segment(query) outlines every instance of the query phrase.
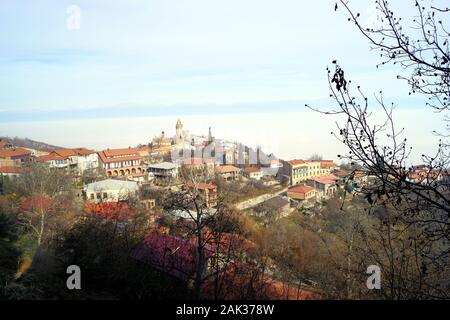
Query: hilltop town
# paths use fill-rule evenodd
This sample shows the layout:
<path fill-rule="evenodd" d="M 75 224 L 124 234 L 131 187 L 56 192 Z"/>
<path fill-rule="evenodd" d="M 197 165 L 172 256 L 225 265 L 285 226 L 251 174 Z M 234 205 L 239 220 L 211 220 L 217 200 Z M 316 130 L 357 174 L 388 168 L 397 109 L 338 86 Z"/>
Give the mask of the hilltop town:
<path fill-rule="evenodd" d="M 123 185 L 125 194 L 136 189 L 156 188 L 160 190 L 182 188 L 183 184 L 180 174 L 181 168 L 206 169 L 208 175 L 203 182 L 212 182 L 217 179 L 223 182 L 238 182 L 242 184 L 258 185 L 267 192 L 266 201 L 279 198 L 292 206 L 309 205 L 336 196 L 338 190 L 336 186 L 339 181 L 343 182 L 352 175 L 354 179 L 354 187 L 358 188 L 367 182 L 367 174 L 361 171 L 340 168 L 333 160 L 313 159 L 295 159 L 289 160 L 279 159 L 273 154 L 268 155 L 261 149 L 254 149 L 237 142 L 218 139 L 212 136 L 211 127 L 207 135 L 195 135 L 184 129 L 182 123 L 178 119 L 173 136 L 162 133 L 151 140 L 148 144 L 116 149 L 108 149 L 96 151 L 84 148 L 30 148 L 18 147 L 8 140 L 0 140 L 0 174 L 4 177 L 15 177 L 22 173 L 23 165 L 31 161 L 48 165 L 52 168 L 64 169 L 72 174 L 84 200 L 93 202 L 118 201 L 120 197 L 111 190 L 107 190 L 108 186 L 113 186 L 120 181 L 131 182 Z M 106 189 L 99 192 L 90 192 L 99 185 Z M 211 184 L 214 188 L 213 193 L 217 192 L 217 185 Z M 214 207 L 214 200 L 208 206 Z M 254 199 L 255 206 L 259 200 Z M 159 200 L 154 198 L 154 204 Z M 271 198 L 272 193 L 277 195 Z M 242 198 L 247 197 L 241 193 Z M 250 199 L 245 199 L 250 203 Z"/>
<path fill-rule="evenodd" d="M 195 135 L 184 129 L 182 122 L 178 119 L 173 135 L 163 132 L 146 144 L 118 149 L 92 150 L 84 148 L 35 148 L 18 147 L 8 140 L 0 140 L 0 202 L 18 215 L 20 225 L 24 224 L 36 238 L 38 247 L 33 256 L 23 257 L 15 276 L 20 278 L 35 268 L 36 255 L 42 254 L 39 248 L 50 248 L 60 240 L 64 248 L 73 236 L 81 242 L 86 242 L 88 253 L 69 246 L 69 252 L 78 252 L 78 258 L 69 255 L 66 259 L 92 267 L 102 254 L 103 238 L 112 231 L 106 226 L 113 226 L 119 244 L 127 243 L 126 247 L 110 249 L 115 261 L 126 261 L 117 268 L 135 268 L 130 259 L 139 265 L 137 273 L 157 270 L 156 281 L 181 281 L 184 289 L 179 294 L 205 298 L 312 299 L 340 296 L 336 289 L 327 288 L 319 280 L 331 271 L 322 265 L 328 260 L 328 256 L 313 257 L 326 248 L 336 247 L 337 259 L 345 259 L 345 254 L 340 254 L 339 230 L 335 229 L 342 221 L 341 212 L 345 213 L 344 219 L 354 219 L 354 211 L 365 211 L 364 189 L 378 181 L 377 177 L 356 164 L 338 163 L 314 155 L 307 159 L 281 159 L 258 148 L 254 149 L 237 142 L 213 137 L 211 127 L 206 135 Z M 427 184 L 448 179 L 448 174 L 432 171 L 426 164 L 410 167 L 405 178 L 412 183 Z M 78 228 L 86 228 L 86 224 L 100 228 L 92 241 L 92 234 L 74 234 Z M 152 293 L 172 291 L 173 285 L 149 289 Z M 292 264 L 305 269 L 292 278 Z M 300 259 L 306 254 L 311 255 L 308 269 Z M 235 288 L 251 285 L 251 292 Z M 328 240 L 320 238 L 329 233 Z M 279 246 L 288 246 L 278 252 Z M 344 278 L 344 287 L 349 285 Z"/>

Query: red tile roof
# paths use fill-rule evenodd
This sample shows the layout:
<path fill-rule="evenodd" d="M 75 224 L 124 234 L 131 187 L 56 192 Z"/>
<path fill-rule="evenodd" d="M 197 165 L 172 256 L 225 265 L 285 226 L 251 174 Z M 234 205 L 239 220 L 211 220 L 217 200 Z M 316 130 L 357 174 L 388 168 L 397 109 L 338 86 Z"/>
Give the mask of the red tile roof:
<path fill-rule="evenodd" d="M 23 148 L 12 148 L 10 149 L 0 149 L 0 158 L 11 158 L 22 157 L 31 156 L 31 151 L 28 150 Z"/>
<path fill-rule="evenodd" d="M 217 188 L 217 186 L 213 184 L 211 184 L 200 182 L 195 184 L 197 188 L 197 189 L 202 190 L 209 189 L 213 189 Z M 186 184 L 189 188 L 193 188 L 194 187 L 194 183 L 190 181 L 189 180 Z"/>
<path fill-rule="evenodd" d="M 339 178 L 332 174 L 328 174 L 326 175 L 316 176 L 311 178 L 310 180 L 313 180 L 320 183 L 327 184 L 332 184 L 336 182 Z"/>
<path fill-rule="evenodd" d="M 336 167 L 336 164 L 331 160 L 320 160 L 321 168 L 328 168 L 328 169 Z"/>
<path fill-rule="evenodd" d="M 288 163 L 290 163 L 292 165 L 296 165 L 305 164 L 306 162 L 305 160 L 297 159 L 293 160 L 288 161 Z"/>
<path fill-rule="evenodd" d="M 309 160 L 296 159 L 288 161 L 291 165 L 299 165 L 309 163 L 320 163 L 321 167 L 324 168 L 331 168 L 336 167 L 336 164 L 331 160 Z"/>
<path fill-rule="evenodd" d="M 23 172 L 22 168 L 21 167 L 5 166 L 4 167 L 0 167 L 0 174 L 19 174 Z"/>
<path fill-rule="evenodd" d="M 341 178 L 346 177 L 351 175 L 350 171 L 345 170 L 341 169 L 333 172 L 334 175 L 339 177 Z"/>
<path fill-rule="evenodd" d="M 137 148 L 125 148 L 123 149 L 109 149 L 98 152 L 99 155 L 102 162 L 105 163 L 120 161 L 137 160 L 142 160 L 142 156 L 139 155 L 139 149 Z"/>
<path fill-rule="evenodd" d="M 132 155 L 140 153 L 138 148 L 134 148 L 128 147 L 130 148 L 111 149 L 107 149 L 102 151 L 103 154 L 107 157 L 116 157 Z"/>
<path fill-rule="evenodd" d="M 62 157 L 66 157 L 75 156 L 77 155 L 75 151 L 71 149 L 56 149 L 51 152 L 52 153 L 54 153 Z"/>
<path fill-rule="evenodd" d="M 288 192 L 290 192 L 304 194 L 306 193 L 314 190 L 315 189 L 309 186 L 296 186 L 296 187 L 289 189 Z"/>
<path fill-rule="evenodd" d="M 54 152 L 51 153 L 47 155 L 37 157 L 36 160 L 40 162 L 44 162 L 58 160 L 67 160 L 68 158 L 69 157 L 62 156 Z"/>
<path fill-rule="evenodd" d="M 219 166 L 215 167 L 215 171 L 216 171 L 224 173 L 231 172 L 240 171 L 240 169 L 234 166 L 230 165 L 221 165 L 223 166 Z"/>
<path fill-rule="evenodd" d="M 77 156 L 81 156 L 88 155 L 94 153 L 95 153 L 95 151 L 83 148 L 72 148 L 68 149 L 56 149 L 52 151 L 64 157 Z"/>
<path fill-rule="evenodd" d="M 259 168 L 253 167 L 248 167 L 243 170 L 247 173 L 255 173 L 263 171 Z"/>

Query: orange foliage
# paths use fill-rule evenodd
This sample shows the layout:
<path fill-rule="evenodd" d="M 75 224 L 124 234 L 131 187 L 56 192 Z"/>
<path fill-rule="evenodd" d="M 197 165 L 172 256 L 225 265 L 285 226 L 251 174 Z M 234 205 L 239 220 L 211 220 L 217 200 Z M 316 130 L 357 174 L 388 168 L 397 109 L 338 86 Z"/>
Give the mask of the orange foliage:
<path fill-rule="evenodd" d="M 125 220 L 133 217 L 136 213 L 135 209 L 129 207 L 128 203 L 114 202 L 104 202 L 100 203 L 86 203 L 84 210 L 86 213 L 94 215 L 103 218 L 115 220 Z"/>

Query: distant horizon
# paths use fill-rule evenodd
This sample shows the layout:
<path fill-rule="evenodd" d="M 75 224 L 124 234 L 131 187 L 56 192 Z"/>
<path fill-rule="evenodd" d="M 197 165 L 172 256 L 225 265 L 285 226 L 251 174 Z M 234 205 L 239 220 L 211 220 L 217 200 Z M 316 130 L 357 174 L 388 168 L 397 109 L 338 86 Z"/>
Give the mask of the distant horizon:
<path fill-rule="evenodd" d="M 326 158 L 338 161 L 337 154 L 345 155 L 346 149 L 330 132 L 336 131 L 335 118 L 311 111 L 285 113 L 249 113 L 214 115 L 169 116 L 104 119 L 100 121 L 93 119 L 55 121 L 23 122 L 12 123 L 0 126 L 0 136 L 6 136 L 27 138 L 62 147 L 84 147 L 96 150 L 101 150 L 109 148 L 123 148 L 151 142 L 152 138 L 164 131 L 166 135 L 172 137 L 175 133 L 175 125 L 178 118 L 183 122 L 184 129 L 195 135 L 208 135 L 208 127 L 212 127 L 212 135 L 220 139 L 241 142 L 251 147 L 261 145 L 263 150 L 269 154 L 273 153 L 281 159 L 306 159 L 313 154 L 319 154 Z M 398 128 L 405 127 L 405 135 L 412 144 L 413 150 L 409 163 L 421 163 L 421 154 L 432 154 L 439 140 L 427 128 L 434 120 L 426 109 L 420 109 L 415 112 L 397 110 Z M 417 119 L 421 119 L 424 126 L 420 127 L 416 125 Z M 417 139 L 411 139 L 411 130 L 414 126 L 413 136 Z M 301 119 L 302 125 L 298 127 L 297 120 Z M 283 130 L 277 130 L 283 122 Z"/>

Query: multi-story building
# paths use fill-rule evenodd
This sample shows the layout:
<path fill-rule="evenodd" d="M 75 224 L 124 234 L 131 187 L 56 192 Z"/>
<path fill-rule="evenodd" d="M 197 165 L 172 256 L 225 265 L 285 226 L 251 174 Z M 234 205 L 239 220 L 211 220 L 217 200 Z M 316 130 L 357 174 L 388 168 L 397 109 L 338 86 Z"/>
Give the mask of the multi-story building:
<path fill-rule="evenodd" d="M 175 178 L 178 176 L 178 172 L 179 166 L 176 164 L 169 162 L 159 162 L 161 163 L 157 163 L 148 165 L 147 170 L 149 177 L 160 179 L 170 179 Z"/>
<path fill-rule="evenodd" d="M 39 162 L 45 163 L 49 165 L 50 167 L 55 168 L 74 168 L 76 165 L 76 163 L 71 164 L 68 156 L 63 156 L 59 154 L 54 151 L 53 151 L 49 153 L 49 154 L 37 157 L 36 160 Z"/>
<path fill-rule="evenodd" d="M 261 168 L 253 167 L 248 167 L 243 170 L 243 175 L 248 178 L 252 179 L 259 180 L 263 177 L 263 171 Z"/>
<path fill-rule="evenodd" d="M 227 181 L 234 181 L 240 176 L 241 170 L 241 169 L 236 167 L 232 165 L 221 165 L 223 166 L 219 166 L 215 167 L 215 173 L 220 177 L 226 180 Z"/>
<path fill-rule="evenodd" d="M 327 199 L 332 197 L 336 194 L 337 190 L 337 182 L 339 178 L 331 174 L 326 175 L 315 177 L 306 181 L 306 185 L 312 187 L 316 190 L 316 194 L 317 198 L 323 199 Z"/>
<path fill-rule="evenodd" d="M 74 148 L 70 149 L 61 149 L 55 150 L 56 153 L 64 157 L 68 157 L 70 165 L 75 167 L 75 171 L 79 174 L 83 174 L 86 170 L 95 169 L 99 168 L 99 162 L 98 155 L 95 151 L 82 148 Z"/>
<path fill-rule="evenodd" d="M 291 185 L 297 185 L 304 182 L 309 179 L 314 177 L 326 175 L 330 174 L 331 170 L 335 165 L 332 161 L 325 160 L 291 160 L 289 161 L 283 161 L 283 172 L 285 176 L 289 177 L 289 181 Z"/>
<path fill-rule="evenodd" d="M 195 183 L 189 182 L 185 184 L 187 185 L 186 186 L 189 190 L 198 192 L 200 198 L 205 206 L 209 208 L 212 208 L 217 206 L 217 186 L 213 184 L 207 183 Z"/>
<path fill-rule="evenodd" d="M 139 148 L 130 148 L 116 149 L 109 149 L 98 152 L 98 154 L 100 161 L 101 167 L 107 176 L 128 176 L 141 175 L 146 172 L 143 167 L 143 157 L 139 153 Z"/>
<path fill-rule="evenodd" d="M 87 170 L 92 169 L 97 169 L 99 166 L 98 154 L 94 151 L 83 148 L 73 148 L 71 149 L 58 149 L 50 151 L 47 155 L 37 157 L 37 161 L 48 163 L 51 167 L 64 168 L 68 168 L 74 173 L 81 175 Z"/>

